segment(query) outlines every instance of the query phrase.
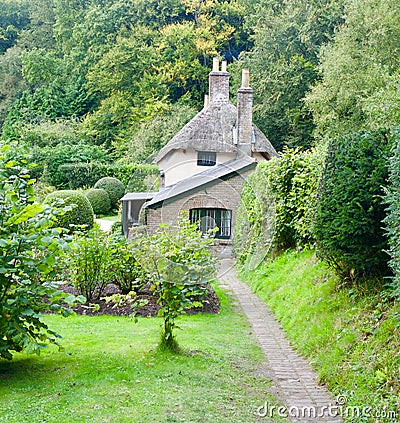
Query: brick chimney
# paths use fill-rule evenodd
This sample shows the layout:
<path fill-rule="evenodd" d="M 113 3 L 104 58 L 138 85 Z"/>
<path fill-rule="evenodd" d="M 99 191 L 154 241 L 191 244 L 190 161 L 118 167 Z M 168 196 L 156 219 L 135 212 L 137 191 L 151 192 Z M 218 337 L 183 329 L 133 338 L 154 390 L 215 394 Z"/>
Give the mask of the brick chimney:
<path fill-rule="evenodd" d="M 220 71 L 220 62 L 218 57 L 213 57 L 213 68 L 209 75 L 209 99 L 210 103 L 214 101 L 225 102 L 229 102 L 229 77 L 230 75 L 227 71 L 227 62 L 222 60 L 222 67 Z"/>
<path fill-rule="evenodd" d="M 252 150 L 253 135 L 252 118 L 253 91 L 249 84 L 249 69 L 242 69 L 242 84 L 238 91 L 237 100 L 237 138 L 238 152 L 246 155 L 251 156 Z"/>

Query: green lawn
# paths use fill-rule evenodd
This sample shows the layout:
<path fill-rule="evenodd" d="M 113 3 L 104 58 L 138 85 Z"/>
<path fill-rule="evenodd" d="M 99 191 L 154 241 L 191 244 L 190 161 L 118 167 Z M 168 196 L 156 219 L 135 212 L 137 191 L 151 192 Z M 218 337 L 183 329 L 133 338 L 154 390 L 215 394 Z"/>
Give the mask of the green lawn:
<path fill-rule="evenodd" d="M 266 420 L 257 416 L 257 409 L 266 402 L 275 403 L 268 393 L 269 381 L 260 371 L 263 356 L 252 335 L 249 326 L 241 315 L 234 312 L 225 295 L 218 292 L 223 301 L 220 315 L 206 315 L 186 316 L 178 320 L 182 330 L 177 332 L 178 341 L 185 352 L 179 356 L 156 351 L 161 320 L 157 318 L 141 319 L 135 324 L 130 318 L 105 316 L 97 317 L 73 316 L 66 319 L 56 316 L 46 316 L 46 321 L 63 335 L 62 343 L 66 352 L 60 352 L 54 347 L 47 348 L 40 357 L 17 354 L 12 362 L 0 361 L 0 422 L 14 423 L 59 422 L 135 422 L 183 422 L 238 423 L 261 422 Z"/>
<path fill-rule="evenodd" d="M 98 217 L 100 218 L 98 219 L 105 220 L 116 222 L 120 220 L 120 216 L 116 215 L 113 215 L 109 216 L 104 216 Z"/>

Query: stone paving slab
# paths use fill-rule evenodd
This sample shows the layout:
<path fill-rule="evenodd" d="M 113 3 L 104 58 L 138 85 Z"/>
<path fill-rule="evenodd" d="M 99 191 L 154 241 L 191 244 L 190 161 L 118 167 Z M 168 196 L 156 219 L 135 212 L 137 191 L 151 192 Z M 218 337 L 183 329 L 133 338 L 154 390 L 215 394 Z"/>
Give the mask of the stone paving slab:
<path fill-rule="evenodd" d="M 291 421 L 297 423 L 343 423 L 342 417 L 336 416 L 338 408 L 336 402 L 326 388 L 318 384 L 316 374 L 307 361 L 292 348 L 279 324 L 261 299 L 251 291 L 248 285 L 239 280 L 236 274 L 234 259 L 222 259 L 218 277 L 221 287 L 233 293 L 251 325 L 254 333 L 264 353 L 266 360 L 264 372 L 270 377 L 275 385 L 274 393 L 282 402 L 286 410 L 281 410 L 281 414 L 287 414 Z M 260 410 L 260 415 L 267 414 L 266 410 Z M 272 409 L 267 411 L 272 414 Z"/>

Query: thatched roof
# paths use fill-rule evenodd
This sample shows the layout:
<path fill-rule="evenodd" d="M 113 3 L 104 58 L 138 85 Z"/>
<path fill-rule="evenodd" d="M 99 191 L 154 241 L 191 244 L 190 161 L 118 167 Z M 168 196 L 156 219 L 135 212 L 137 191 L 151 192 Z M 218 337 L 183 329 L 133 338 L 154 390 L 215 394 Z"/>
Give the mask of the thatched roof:
<path fill-rule="evenodd" d="M 154 161 L 157 163 L 170 152 L 173 150 L 186 149 L 192 149 L 198 151 L 233 152 L 237 152 L 237 147 L 234 142 L 234 129 L 237 119 L 237 110 L 235 106 L 228 101 L 217 101 L 212 102 L 200 112 L 177 133 L 159 152 Z M 253 152 L 267 153 L 271 157 L 277 156 L 276 151 L 264 134 L 253 124 L 255 139 L 252 148 Z"/>
<path fill-rule="evenodd" d="M 162 190 L 155 195 L 151 201 L 146 204 L 146 207 L 153 208 L 157 208 L 178 198 L 200 190 L 207 186 L 215 184 L 244 172 L 249 169 L 256 167 L 257 164 L 254 159 L 247 156 L 237 159 L 218 165 L 200 173 L 185 179 L 173 185 Z"/>

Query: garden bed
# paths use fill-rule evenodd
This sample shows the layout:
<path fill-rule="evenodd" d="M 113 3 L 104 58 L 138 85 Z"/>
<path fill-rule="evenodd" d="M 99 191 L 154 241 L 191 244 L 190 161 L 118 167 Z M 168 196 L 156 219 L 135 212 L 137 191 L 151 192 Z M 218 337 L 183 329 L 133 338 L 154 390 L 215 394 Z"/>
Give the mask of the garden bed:
<path fill-rule="evenodd" d="M 157 297 L 150 291 L 150 287 L 147 285 L 137 293 L 137 301 L 146 300 L 147 304 L 142 307 L 133 310 L 130 304 L 119 305 L 112 301 L 107 302 L 105 297 L 120 293 L 119 288 L 113 284 L 109 284 L 106 288 L 100 299 L 95 299 L 86 304 L 73 307 L 74 311 L 78 314 L 83 315 L 105 315 L 126 316 L 133 315 L 147 317 L 156 316 L 160 308 L 157 302 Z M 209 285 L 207 297 L 204 302 L 203 307 L 187 310 L 187 314 L 207 313 L 214 314 L 218 314 L 220 310 L 220 302 L 213 288 Z M 76 295 L 79 294 L 74 287 L 68 285 L 64 285 L 63 290 L 68 293 Z"/>

